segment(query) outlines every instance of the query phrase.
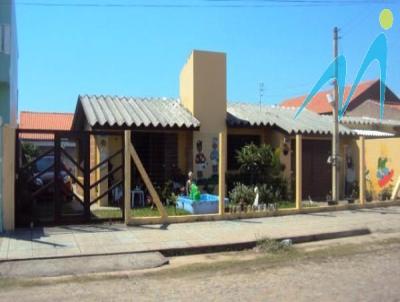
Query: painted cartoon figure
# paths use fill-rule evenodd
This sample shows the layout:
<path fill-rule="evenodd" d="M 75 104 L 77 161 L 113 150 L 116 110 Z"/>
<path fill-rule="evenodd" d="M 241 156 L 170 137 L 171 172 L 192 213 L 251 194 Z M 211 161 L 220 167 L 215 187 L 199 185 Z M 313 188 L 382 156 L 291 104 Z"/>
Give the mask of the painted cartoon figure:
<path fill-rule="evenodd" d="M 198 140 L 196 144 L 197 153 L 195 157 L 195 161 L 197 173 L 197 178 L 199 179 L 203 178 L 203 173 L 206 167 L 206 158 L 204 154 L 202 148 L 203 150 L 202 141 L 200 140 Z"/>
<path fill-rule="evenodd" d="M 389 170 L 386 166 L 388 160 L 387 158 L 379 157 L 378 160 L 378 167 L 376 175 L 378 179 L 378 184 L 381 188 L 387 185 L 393 179 L 394 171 L 393 169 Z"/>
<path fill-rule="evenodd" d="M 210 159 L 212 163 L 212 173 L 213 175 L 217 175 L 218 173 L 218 164 L 219 160 L 218 145 L 218 138 L 214 137 L 212 141 L 212 150 L 210 153 Z"/>

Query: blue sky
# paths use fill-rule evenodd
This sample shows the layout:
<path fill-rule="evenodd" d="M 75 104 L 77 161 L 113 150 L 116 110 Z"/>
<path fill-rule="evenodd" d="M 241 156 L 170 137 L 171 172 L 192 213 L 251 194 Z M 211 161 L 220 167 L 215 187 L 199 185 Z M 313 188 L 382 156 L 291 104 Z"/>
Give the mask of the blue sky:
<path fill-rule="evenodd" d="M 393 27 L 386 31 L 389 45 L 387 85 L 400 96 L 400 4 L 333 5 L 308 7 L 291 5 L 259 7 L 215 7 L 212 2 L 206 7 L 75 7 L 17 6 L 19 50 L 20 55 L 19 68 L 20 110 L 74 112 L 78 94 L 104 94 L 151 97 L 162 96 L 179 97 L 179 73 L 192 49 L 220 51 L 227 53 L 228 99 L 235 101 L 259 102 L 259 82 L 264 82 L 264 103 L 273 104 L 293 96 L 306 94 L 332 59 L 332 32 L 334 25 L 341 28 L 340 52 L 346 55 L 348 60 L 348 71 L 347 82 L 352 82 L 366 52 L 373 40 L 382 30 L 379 25 L 379 12 L 384 8 L 392 9 L 395 19 Z M 201 1 L 125 1 L 87 0 L 80 3 L 125 3 L 188 4 L 203 5 Z M 379 69 L 376 63 L 368 69 L 366 79 L 379 78 Z M 75 0 L 63 0 L 62 3 L 79 3 Z M 42 0 L 48 3 L 58 1 Z M 244 3 L 239 0 L 231 3 Z"/>

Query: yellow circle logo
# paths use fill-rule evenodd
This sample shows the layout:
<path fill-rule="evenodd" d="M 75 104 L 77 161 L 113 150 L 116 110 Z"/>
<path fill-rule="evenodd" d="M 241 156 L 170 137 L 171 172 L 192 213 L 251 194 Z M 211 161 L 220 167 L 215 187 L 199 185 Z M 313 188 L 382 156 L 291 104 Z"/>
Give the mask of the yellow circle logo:
<path fill-rule="evenodd" d="M 393 24 L 394 19 L 392 11 L 389 9 L 383 9 L 380 14 L 379 20 L 381 27 L 385 30 L 387 30 L 391 28 Z"/>

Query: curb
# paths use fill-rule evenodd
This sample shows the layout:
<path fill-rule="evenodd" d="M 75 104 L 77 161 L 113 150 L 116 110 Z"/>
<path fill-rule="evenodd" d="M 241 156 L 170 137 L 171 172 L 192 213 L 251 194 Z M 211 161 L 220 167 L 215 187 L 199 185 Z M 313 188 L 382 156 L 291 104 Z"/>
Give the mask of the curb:
<path fill-rule="evenodd" d="M 256 247 L 258 240 L 253 240 L 251 241 L 213 245 L 209 245 L 190 247 L 176 248 L 158 249 L 138 251 L 129 251 L 109 253 L 91 254 L 68 255 L 64 256 L 39 257 L 29 258 L 1 259 L 0 263 L 21 261 L 40 260 L 71 258 L 91 257 L 102 256 L 121 255 L 145 253 L 154 253 L 159 252 L 165 257 L 201 254 L 235 251 L 240 251 Z M 368 235 L 372 232 L 367 228 L 361 228 L 359 229 L 355 229 L 343 231 L 320 233 L 290 237 L 290 236 L 279 238 L 271 238 L 278 241 L 286 239 L 291 239 L 293 244 L 297 244 L 334 239 L 358 236 Z"/>
<path fill-rule="evenodd" d="M 255 248 L 257 245 L 258 240 L 253 240 L 255 241 L 251 241 L 236 243 L 232 243 L 217 245 L 201 246 L 197 247 L 181 248 L 173 248 L 169 249 L 159 250 L 160 253 L 167 257 L 176 256 L 190 255 L 212 253 L 232 251 L 238 251 Z M 271 238 L 277 241 L 281 241 L 287 239 L 291 239 L 293 244 L 297 244 L 304 243 L 327 240 L 343 238 L 350 237 L 368 235 L 372 232 L 367 228 L 362 228 L 360 229 L 356 229 L 344 231 L 321 233 L 307 235 L 295 236 L 293 237 Z"/>

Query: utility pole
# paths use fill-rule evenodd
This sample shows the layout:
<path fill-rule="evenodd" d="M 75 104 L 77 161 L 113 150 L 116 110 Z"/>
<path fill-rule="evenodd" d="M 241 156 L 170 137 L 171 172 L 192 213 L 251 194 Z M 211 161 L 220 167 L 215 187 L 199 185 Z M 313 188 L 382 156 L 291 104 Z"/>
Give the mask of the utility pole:
<path fill-rule="evenodd" d="M 334 98 L 333 109 L 333 119 L 332 156 L 332 202 L 337 204 L 339 200 L 339 154 L 339 123 L 338 116 L 339 110 L 338 89 L 338 85 L 337 81 L 338 75 L 338 63 L 337 59 L 338 55 L 338 29 L 339 28 L 335 27 L 333 33 L 333 48 L 335 63 L 335 70 L 334 79 L 333 86 L 334 84 L 333 93 Z"/>
<path fill-rule="evenodd" d="M 264 84 L 265 83 L 261 82 L 259 84 L 259 102 L 260 110 L 261 112 L 262 100 L 264 92 Z"/>

